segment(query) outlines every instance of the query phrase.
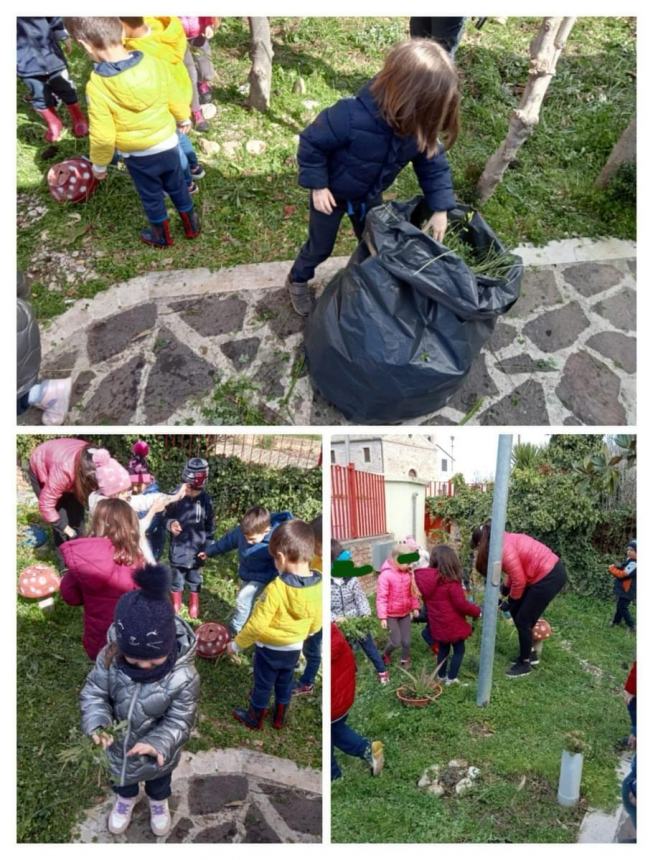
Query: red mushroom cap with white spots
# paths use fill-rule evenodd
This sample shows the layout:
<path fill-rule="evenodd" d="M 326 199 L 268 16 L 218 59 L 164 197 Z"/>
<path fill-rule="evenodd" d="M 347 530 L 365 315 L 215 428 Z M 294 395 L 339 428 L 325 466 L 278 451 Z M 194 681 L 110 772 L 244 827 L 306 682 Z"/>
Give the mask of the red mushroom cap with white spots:
<path fill-rule="evenodd" d="M 552 629 L 548 621 L 543 618 L 540 618 L 533 627 L 532 634 L 534 641 L 541 641 L 548 638 L 552 635 Z"/>
<path fill-rule="evenodd" d="M 40 599 L 47 597 L 59 591 L 60 587 L 60 578 L 54 568 L 48 565 L 42 564 L 35 564 L 29 566 L 22 571 L 19 576 L 17 589 L 19 594 L 25 598 Z"/>
<path fill-rule="evenodd" d="M 226 649 L 227 645 L 231 638 L 228 629 L 222 624 L 215 622 L 205 622 L 196 630 L 197 642 L 197 652 L 198 656 L 208 659 L 214 659 L 221 655 Z"/>

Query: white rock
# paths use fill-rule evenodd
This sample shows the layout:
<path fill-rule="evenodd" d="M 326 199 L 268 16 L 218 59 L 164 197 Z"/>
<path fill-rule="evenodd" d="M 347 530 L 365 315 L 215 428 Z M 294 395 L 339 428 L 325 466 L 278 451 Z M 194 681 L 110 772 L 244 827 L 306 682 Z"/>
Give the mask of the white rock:
<path fill-rule="evenodd" d="M 452 768 L 457 768 L 466 769 L 468 766 L 466 760 L 450 760 L 448 766 Z"/>
<path fill-rule="evenodd" d="M 457 795 L 461 795 L 473 788 L 473 783 L 471 779 L 467 777 L 465 777 L 456 784 L 455 791 Z"/>
<path fill-rule="evenodd" d="M 442 796 L 445 792 L 444 787 L 440 783 L 436 782 L 428 787 L 427 792 L 436 796 Z"/>
<path fill-rule="evenodd" d="M 202 137 L 199 141 L 199 146 L 202 152 L 207 155 L 217 155 L 221 149 L 220 144 L 216 142 Z"/>
<path fill-rule="evenodd" d="M 250 88 L 248 83 L 246 84 L 242 84 L 238 86 L 238 92 L 242 95 L 249 95 Z"/>
<path fill-rule="evenodd" d="M 319 107 L 319 102 L 312 100 L 304 100 L 302 103 L 303 107 L 307 110 L 313 110 Z"/>
<path fill-rule="evenodd" d="M 230 140 L 222 142 L 222 150 L 224 155 L 228 158 L 233 158 L 236 154 L 240 148 L 241 144 L 237 141 Z"/>
<path fill-rule="evenodd" d="M 295 81 L 293 85 L 293 93 L 300 95 L 306 95 L 306 84 L 303 78 L 299 77 Z"/>
<path fill-rule="evenodd" d="M 426 773 L 422 775 L 417 784 L 419 788 L 424 788 L 431 785 L 432 780 Z"/>
<path fill-rule="evenodd" d="M 260 155 L 267 149 L 267 145 L 264 141 L 258 140 L 248 140 L 245 147 L 247 152 L 251 155 Z"/>
<path fill-rule="evenodd" d="M 476 767 L 472 766 L 470 766 L 467 772 L 467 776 L 472 780 L 473 780 L 477 779 L 480 774 L 480 770 Z"/>

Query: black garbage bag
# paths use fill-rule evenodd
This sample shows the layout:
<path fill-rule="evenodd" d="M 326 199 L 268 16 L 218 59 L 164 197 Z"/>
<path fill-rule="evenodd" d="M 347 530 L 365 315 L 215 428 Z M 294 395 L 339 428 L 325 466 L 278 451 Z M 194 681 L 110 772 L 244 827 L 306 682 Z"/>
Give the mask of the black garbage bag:
<path fill-rule="evenodd" d="M 492 333 L 498 316 L 507 312 L 519 296 L 523 268 L 521 258 L 512 256 L 514 263 L 502 279 L 476 275 L 461 258 L 418 228 L 426 216 L 422 197 L 406 202 L 388 202 L 369 211 L 362 241 L 347 265 L 328 284 L 306 324 L 305 343 L 307 363 L 314 387 L 352 422 L 390 424 L 421 416 L 443 407 L 465 378 L 481 348 Z M 481 216 L 462 204 L 449 213 L 449 224 L 458 224 L 461 239 L 481 258 L 490 250 L 503 255 L 507 251 Z"/>

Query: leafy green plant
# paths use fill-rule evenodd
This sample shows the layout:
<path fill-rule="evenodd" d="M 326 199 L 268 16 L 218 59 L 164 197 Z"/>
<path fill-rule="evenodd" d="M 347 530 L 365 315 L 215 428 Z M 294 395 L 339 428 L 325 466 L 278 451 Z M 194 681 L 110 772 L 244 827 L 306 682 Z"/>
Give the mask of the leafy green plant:
<path fill-rule="evenodd" d="M 366 638 L 368 634 L 374 635 L 378 633 L 379 627 L 377 620 L 373 615 L 367 616 L 348 616 L 338 622 L 338 626 L 347 640 L 352 641 L 357 641 Z"/>
<path fill-rule="evenodd" d="M 92 779 L 100 788 L 110 775 L 110 768 L 105 749 L 101 745 L 97 744 L 87 735 L 83 734 L 79 728 L 72 727 L 69 733 L 67 745 L 57 754 L 57 760 L 63 768 L 69 768 L 73 770 L 76 776 L 82 779 Z M 102 733 L 110 736 L 115 744 L 127 726 L 127 721 L 120 721 L 102 729 Z"/>
<path fill-rule="evenodd" d="M 580 753 L 587 754 L 591 748 L 583 731 L 572 731 L 564 734 L 565 749 L 572 753 L 578 754 Z"/>

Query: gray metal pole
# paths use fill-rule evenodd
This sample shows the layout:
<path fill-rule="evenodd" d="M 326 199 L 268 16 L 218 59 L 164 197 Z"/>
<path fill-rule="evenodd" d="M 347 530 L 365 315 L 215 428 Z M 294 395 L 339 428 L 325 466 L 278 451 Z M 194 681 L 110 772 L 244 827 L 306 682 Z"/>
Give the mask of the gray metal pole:
<path fill-rule="evenodd" d="M 495 647 L 499 592 L 501 581 L 501 563 L 509 485 L 512 442 L 512 436 L 508 434 L 500 434 L 498 443 L 492 512 L 492 522 L 483 610 L 483 616 L 479 674 L 476 700 L 477 706 L 485 706 L 489 703 L 492 683 L 492 673 Z"/>

